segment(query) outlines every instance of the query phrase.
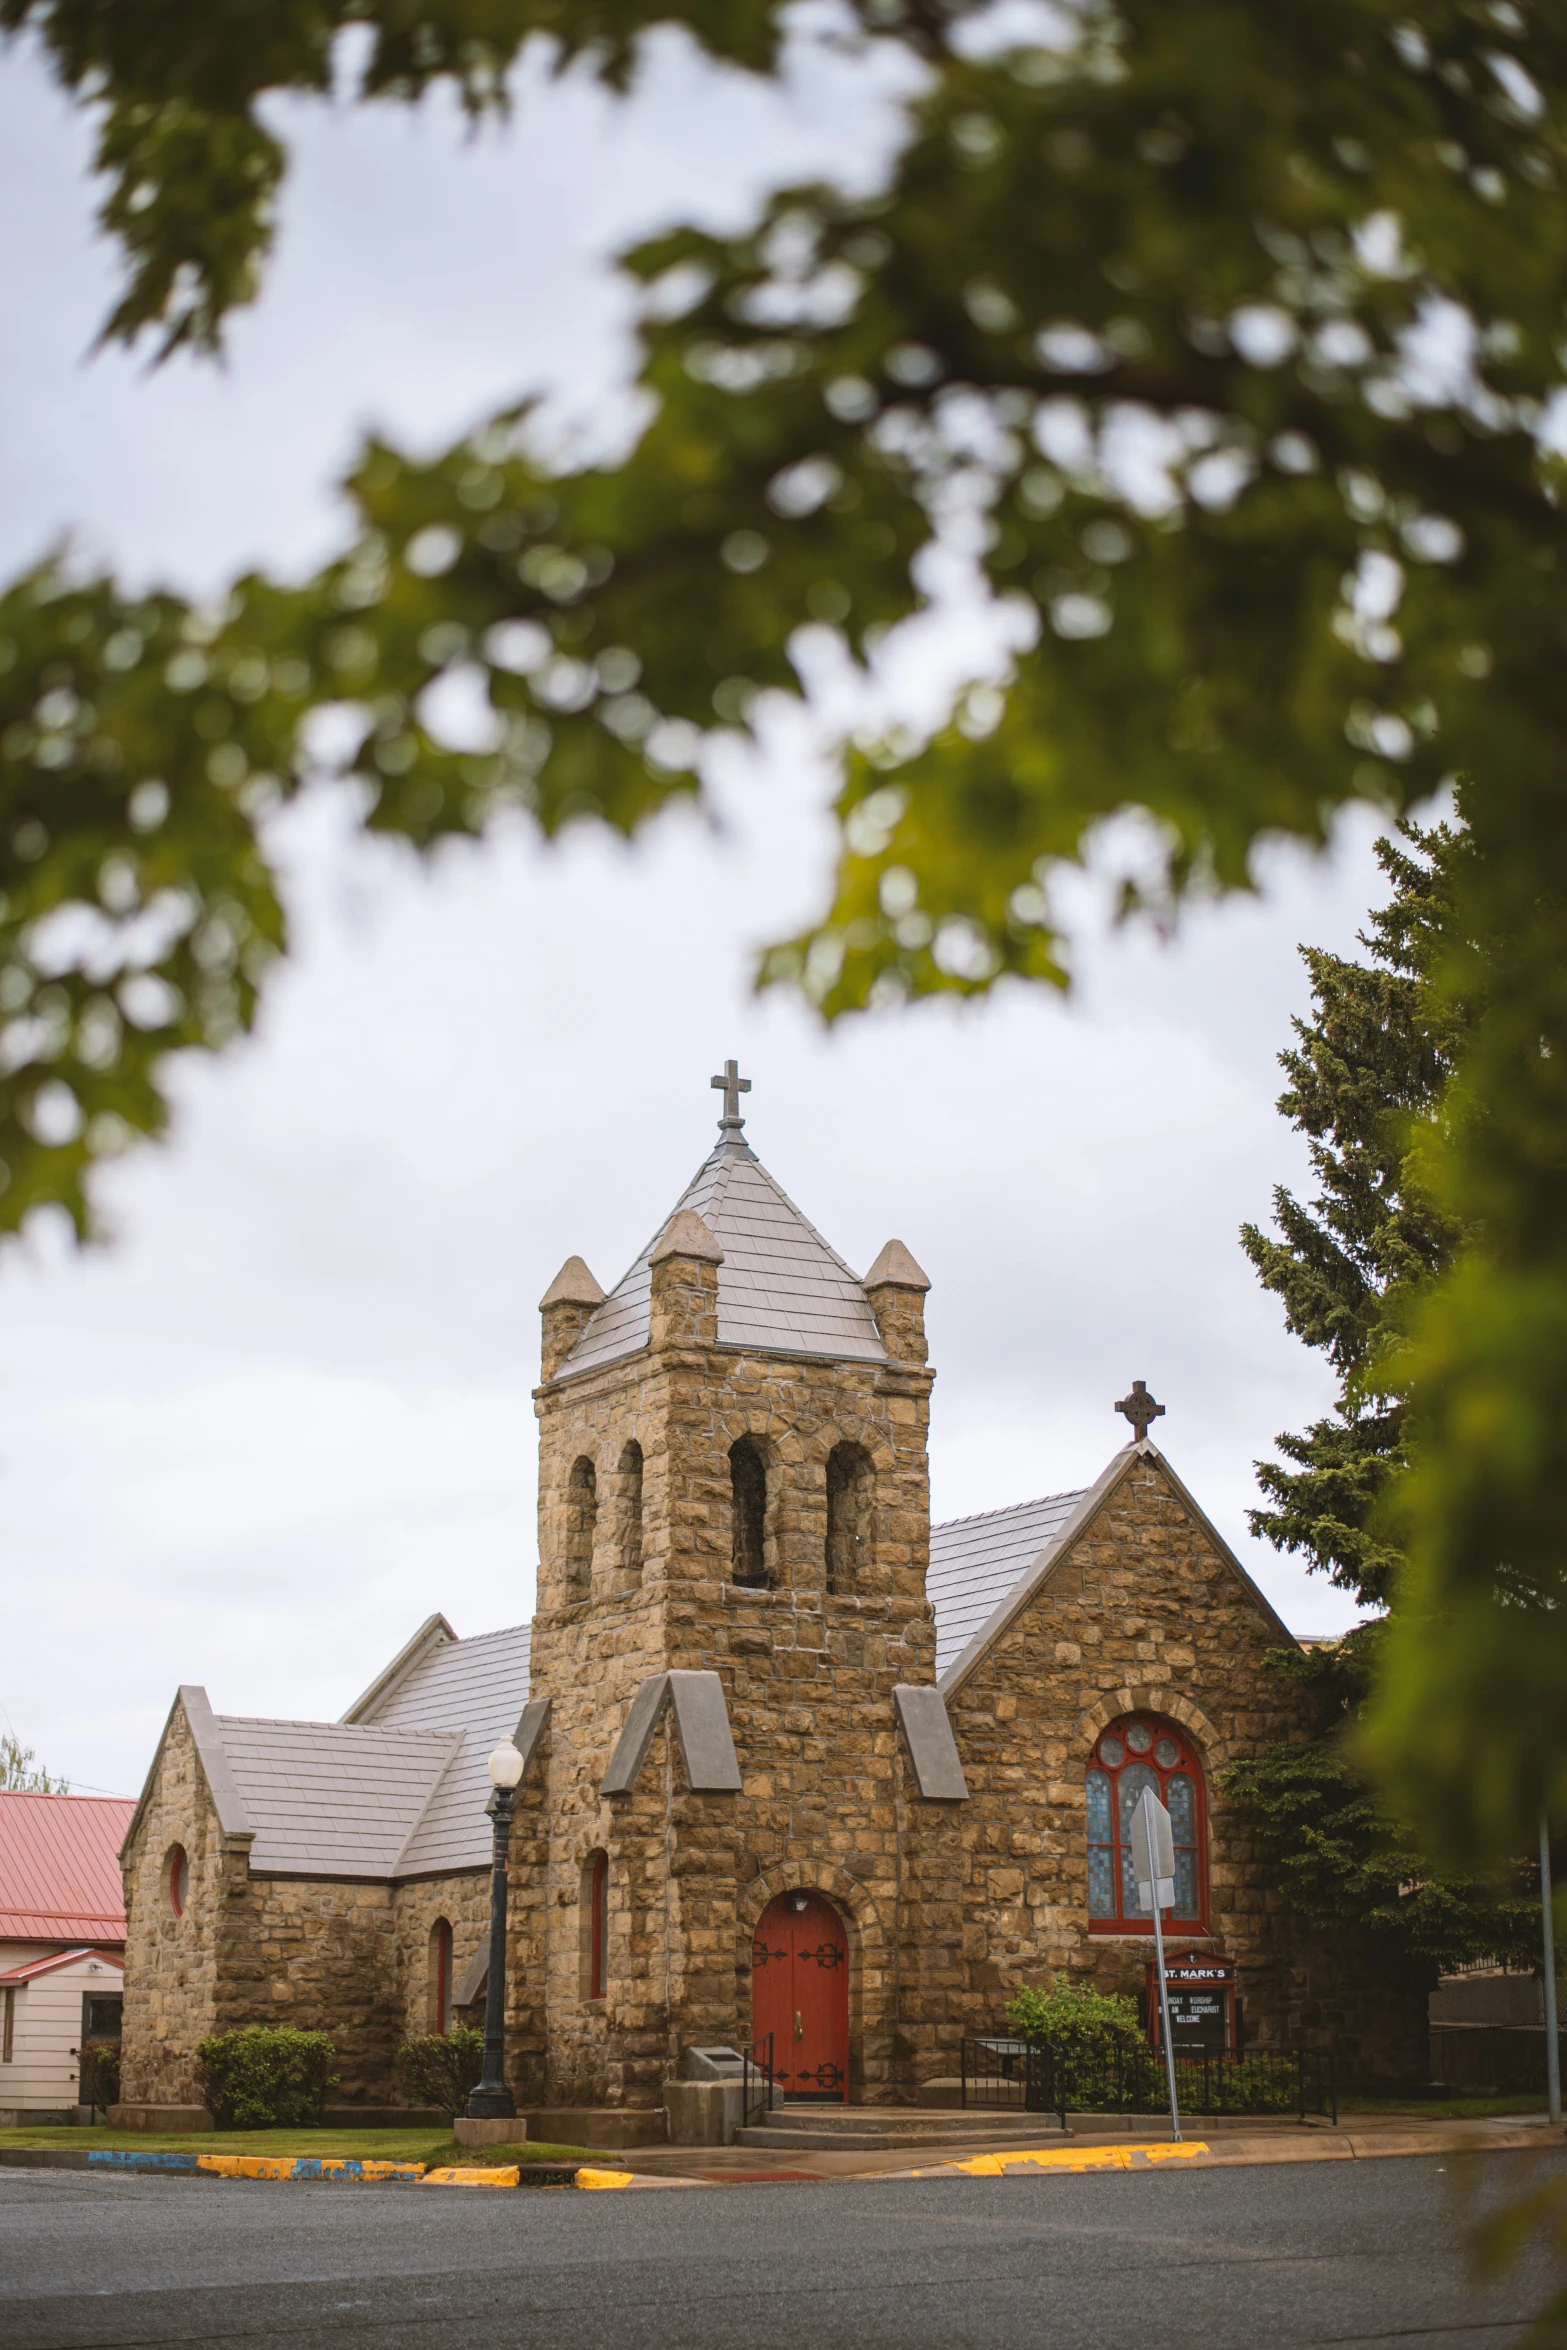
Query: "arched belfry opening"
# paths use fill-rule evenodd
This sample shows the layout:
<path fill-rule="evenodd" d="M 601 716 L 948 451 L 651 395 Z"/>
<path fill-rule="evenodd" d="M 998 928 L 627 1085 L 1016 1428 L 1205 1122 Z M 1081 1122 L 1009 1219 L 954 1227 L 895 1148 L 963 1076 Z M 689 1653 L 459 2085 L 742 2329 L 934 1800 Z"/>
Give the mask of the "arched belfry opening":
<path fill-rule="evenodd" d="M 829 1454 L 826 1473 L 827 1530 L 826 1538 L 825 1579 L 828 1594 L 849 1596 L 863 1589 L 865 1572 L 870 1562 L 873 1489 L 873 1471 L 869 1453 L 858 1443 L 841 1442 Z"/>
<path fill-rule="evenodd" d="M 767 1468 L 761 1448 L 755 1439 L 748 1436 L 738 1439 L 730 1448 L 732 1523 L 732 1579 L 737 1586 L 759 1588 L 767 1586 L 765 1551 L 767 1506 Z"/>
<path fill-rule="evenodd" d="M 634 1439 L 627 1442 L 621 1454 L 618 1469 L 620 1518 L 619 1566 L 625 1582 L 629 1587 L 640 1580 L 643 1566 L 643 1513 L 644 1457 L 641 1445 Z"/>
<path fill-rule="evenodd" d="M 594 1462 L 586 1456 L 579 1456 L 573 1464 L 568 1481 L 565 1554 L 564 1565 L 567 1602 L 587 1598 L 590 1587 L 597 1514 L 597 1483 Z"/>

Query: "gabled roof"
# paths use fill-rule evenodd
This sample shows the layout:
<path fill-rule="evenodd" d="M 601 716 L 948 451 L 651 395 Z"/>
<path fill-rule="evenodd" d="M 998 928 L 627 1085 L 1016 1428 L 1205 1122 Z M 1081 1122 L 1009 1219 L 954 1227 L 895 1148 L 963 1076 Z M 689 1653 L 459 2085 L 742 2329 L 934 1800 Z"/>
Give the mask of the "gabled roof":
<path fill-rule="evenodd" d="M 1017 1511 L 994 1513 L 994 1520 L 1023 1516 L 1028 1510 L 1057 1509 L 1061 1511 L 1043 1545 L 948 1664 L 938 1669 L 938 1686 L 945 1696 L 955 1693 L 996 1640 L 1000 1638 L 1069 1551 L 1078 1536 L 1140 1459 L 1154 1463 L 1260 1612 L 1269 1620 L 1283 1642 L 1294 1647 L 1296 1639 L 1158 1448 L 1146 1439 L 1130 1444 L 1114 1455 L 1092 1487 L 1042 1503 L 1021 1505 Z M 972 1520 L 955 1522 L 958 1527 L 985 1522 Z M 938 1646 L 942 1637 L 938 1612 Z"/>
<path fill-rule="evenodd" d="M 393 1730 L 364 1726 L 216 1716 L 215 1726 L 254 1836 L 249 1862 L 254 1871 L 389 1879 L 457 1746 L 452 1732 Z"/>
<path fill-rule="evenodd" d="M 124 1974 L 124 1951 L 95 1946 L 78 1946 L 62 1951 L 53 1953 L 0 1973 L 0 1987 L 16 1987 L 85 1960 L 96 1960 Z"/>
<path fill-rule="evenodd" d="M 936 1671 L 940 1677 L 1036 1562 L 1083 1496 L 1079 1490 L 932 1526 L 927 1594 L 935 1609 L 937 1638 Z"/>
<path fill-rule="evenodd" d="M 386 1880 L 487 1866 L 491 1856 L 487 1755 L 502 1736 L 513 1734 L 528 1698 L 530 1637 L 525 1625 L 460 1642 L 443 1617 L 431 1617 L 339 1723 L 219 1716 L 212 1711 L 204 1690 L 188 1685 L 180 1694 L 224 1834 L 250 1837 L 249 1866 L 258 1873 Z"/>
<path fill-rule="evenodd" d="M 492 1793 L 487 1766 L 488 1755 L 500 1738 L 514 1734 L 529 1693 L 530 1626 L 524 1625 L 465 1640 L 430 1646 L 414 1670 L 402 1676 L 372 1708 L 369 1719 L 389 1729 L 454 1732 L 457 1746 L 402 1852 L 396 1873 L 400 1876 L 489 1865 L 492 1833 L 485 1808 Z"/>
<path fill-rule="evenodd" d="M 718 1270 L 718 1338 L 721 1345 L 836 1359 L 882 1362 L 887 1358 L 864 1289 L 855 1274 L 811 1225 L 753 1153 L 736 1128 L 721 1131 L 719 1141 L 648 1245 L 590 1319 L 555 1375 L 563 1379 L 638 1351 L 649 1343 L 651 1256 L 673 1215 L 693 1210 L 711 1230 L 724 1255 Z"/>
<path fill-rule="evenodd" d="M 58 1940 L 123 1943 L 126 1933 L 123 1886 L 118 1863 L 119 1846 L 136 1806 L 126 1799 L 17 1791 L 0 1792 L 0 1940 Z"/>

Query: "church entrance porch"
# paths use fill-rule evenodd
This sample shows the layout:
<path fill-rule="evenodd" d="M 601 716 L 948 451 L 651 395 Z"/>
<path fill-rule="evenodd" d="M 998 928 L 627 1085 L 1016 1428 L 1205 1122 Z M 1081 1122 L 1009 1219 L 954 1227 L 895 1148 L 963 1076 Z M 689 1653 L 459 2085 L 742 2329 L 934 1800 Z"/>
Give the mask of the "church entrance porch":
<path fill-rule="evenodd" d="M 752 1944 L 752 2033 L 758 2039 L 773 2035 L 773 2078 L 786 2103 L 844 2103 L 847 2096 L 849 2048 L 848 2013 L 848 1943 L 844 1919 L 832 1902 L 816 1891 L 797 1890 L 774 1898 L 758 1921 Z"/>

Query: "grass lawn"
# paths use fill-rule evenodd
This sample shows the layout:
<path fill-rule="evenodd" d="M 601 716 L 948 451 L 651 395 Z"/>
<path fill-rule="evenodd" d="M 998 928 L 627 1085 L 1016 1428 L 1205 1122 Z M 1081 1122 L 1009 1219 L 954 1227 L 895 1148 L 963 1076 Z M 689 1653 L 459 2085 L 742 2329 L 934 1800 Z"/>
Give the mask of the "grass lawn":
<path fill-rule="evenodd" d="M 1404 2115 L 1437 2119 L 1460 2119 L 1544 2113 L 1547 2109 L 1546 2095 L 1522 2092 L 1505 2095 L 1476 2095 L 1427 2100 L 1393 2096 L 1385 2097 L 1357 2094 L 1341 2095 L 1338 2101 L 1340 2116 L 1358 2114 Z"/>
<path fill-rule="evenodd" d="M 0 2131 L 0 2147 L 66 2147 L 79 2150 L 158 2151 L 265 2154 L 280 2156 L 341 2156 L 420 2163 L 425 2168 L 457 2164 L 497 2168 L 514 2163 L 604 2163 L 603 2151 L 529 2141 L 519 2145 L 473 2148 L 459 2146 L 450 2131 L 342 2128 L 284 2128 L 203 2132 L 166 2135 L 65 2125 Z"/>

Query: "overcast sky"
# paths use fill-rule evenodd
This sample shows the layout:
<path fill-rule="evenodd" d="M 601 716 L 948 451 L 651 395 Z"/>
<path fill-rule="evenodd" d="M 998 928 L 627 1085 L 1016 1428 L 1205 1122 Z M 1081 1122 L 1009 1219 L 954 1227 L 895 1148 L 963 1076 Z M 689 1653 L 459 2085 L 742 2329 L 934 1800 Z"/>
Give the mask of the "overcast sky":
<path fill-rule="evenodd" d="M 250 1043 L 180 1074 L 176 1139 L 117 1172 L 111 1246 L 75 1257 L 50 1235 L 0 1261 L 0 1507 L 6 1576 L 0 1707 L 21 1738 L 80 1787 L 135 1792 L 177 1682 L 203 1682 L 219 1711 L 335 1717 L 432 1608 L 469 1634 L 526 1617 L 533 1600 L 537 1300 L 564 1257 L 580 1251 L 607 1288 L 662 1220 L 714 1137 L 709 1075 L 732 1053 L 753 1078 L 747 1137 L 801 1207 L 857 1270 L 895 1233 L 930 1273 L 935 1514 L 989 1509 L 1089 1481 L 1128 1433 L 1110 1406 L 1137 1375 L 1169 1406 L 1155 1435 L 1293 1628 L 1327 1631 L 1354 1619 L 1342 1597 L 1248 1537 L 1254 1458 L 1327 1404 L 1330 1382 L 1258 1289 L 1235 1232 L 1305 1174 L 1303 1150 L 1272 1109 L 1290 1014 L 1307 1008 L 1298 940 L 1347 949 L 1378 886 L 1369 823 L 1347 825 L 1329 858 L 1269 857 L 1262 896 L 1190 917 L 1175 942 L 1109 933 L 1084 892 L 1074 1001 L 1005 991 L 983 1010 L 934 1009 L 823 1032 L 795 1003 L 749 993 L 751 950 L 797 923 L 823 883 L 827 782 L 797 732 L 762 770 L 723 781 L 717 827 L 678 816 L 632 851 L 587 835 L 551 851 L 518 834 L 420 866 L 402 850 L 354 843 L 341 806 L 308 803 L 282 832 L 299 946 Z M 632 103 L 529 75 L 512 130 L 470 142 L 441 105 L 368 119 L 319 107 L 279 113 L 298 144 L 274 275 L 221 370 L 86 355 L 114 290 L 113 257 L 93 238 L 84 138 L 24 49 L 0 60 L 0 308 L 13 338 L 0 385 L 0 559 L 9 573 L 66 531 L 133 577 L 201 588 L 248 561 L 297 567 L 331 549 L 342 526 L 331 484 L 369 424 L 433 446 L 526 385 L 590 420 L 612 416 L 627 360 L 627 305 L 604 260 L 626 238 L 681 216 L 734 225 L 767 185 L 830 168 L 871 172 L 891 135 L 890 105 L 847 66 L 815 65 L 777 92 L 704 68 L 666 41 Z M 919 662 L 927 675 L 962 662 L 956 627 Z"/>

